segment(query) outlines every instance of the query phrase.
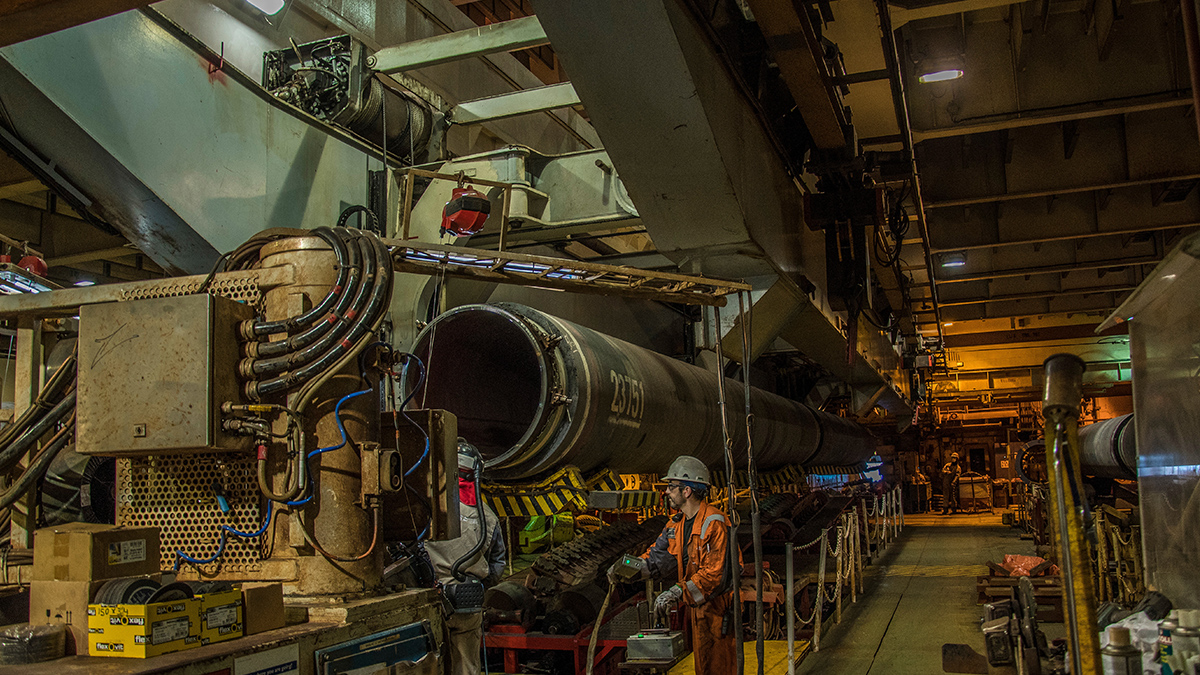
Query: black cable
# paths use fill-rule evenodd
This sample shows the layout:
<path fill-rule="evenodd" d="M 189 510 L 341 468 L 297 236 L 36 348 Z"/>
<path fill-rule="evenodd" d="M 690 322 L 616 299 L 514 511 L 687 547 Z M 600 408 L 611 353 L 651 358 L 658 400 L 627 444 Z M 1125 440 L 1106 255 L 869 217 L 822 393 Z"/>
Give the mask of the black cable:
<path fill-rule="evenodd" d="M 19 477 L 0 497 L 0 509 L 8 508 L 30 489 L 46 472 L 52 462 L 67 444 L 74 433 L 74 415 L 72 414 L 67 424 L 55 434 Z"/>
<path fill-rule="evenodd" d="M 37 441 L 51 428 L 74 410 L 76 402 L 76 391 L 72 391 L 57 404 L 51 411 L 41 418 L 11 444 L 0 451 L 0 473 L 10 471 Z"/>
<path fill-rule="evenodd" d="M 234 252 L 230 251 L 218 257 L 209 273 L 202 282 L 197 293 L 205 293 L 218 272 L 222 271 L 224 264 Z"/>
<path fill-rule="evenodd" d="M 474 487 L 477 512 L 479 520 L 479 538 L 475 546 L 452 564 L 451 571 L 453 577 L 460 582 L 466 581 L 466 575 L 459 571 L 463 564 L 479 555 L 482 551 L 485 545 L 487 537 L 487 525 L 485 508 L 483 502 L 481 486 L 481 475 L 485 464 L 477 449 L 471 448 L 475 457 L 474 478 Z"/>

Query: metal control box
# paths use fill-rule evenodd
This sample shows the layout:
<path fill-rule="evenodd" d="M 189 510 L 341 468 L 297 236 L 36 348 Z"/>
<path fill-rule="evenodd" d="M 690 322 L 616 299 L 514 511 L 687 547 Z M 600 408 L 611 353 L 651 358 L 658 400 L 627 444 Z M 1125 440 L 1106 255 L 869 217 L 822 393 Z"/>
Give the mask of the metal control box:
<path fill-rule="evenodd" d="M 223 450 L 247 450 L 254 439 L 226 433 L 221 429 L 220 405 L 225 401 L 242 402 L 243 397 L 236 373 L 239 351 L 236 329 L 239 322 L 254 317 L 253 307 L 209 294 L 192 295 L 82 306 L 80 314 L 77 421 L 77 451 L 89 455 L 138 455 Z"/>
<path fill-rule="evenodd" d="M 674 660 L 687 652 L 682 631 L 670 631 L 662 629 L 649 629 L 630 636 L 627 640 L 627 661 L 645 661 L 662 662 Z"/>

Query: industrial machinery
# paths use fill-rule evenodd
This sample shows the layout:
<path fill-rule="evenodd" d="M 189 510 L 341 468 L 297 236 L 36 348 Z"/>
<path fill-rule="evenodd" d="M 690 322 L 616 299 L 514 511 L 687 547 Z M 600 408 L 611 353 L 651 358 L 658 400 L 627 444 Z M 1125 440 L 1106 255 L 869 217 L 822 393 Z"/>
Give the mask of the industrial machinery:
<path fill-rule="evenodd" d="M 825 494 L 805 487 L 797 467 L 820 464 L 861 468 L 874 449 L 870 433 L 848 421 L 728 379 L 721 390 L 716 375 L 523 305 L 469 305 L 443 313 L 426 327 L 408 354 L 390 344 L 385 326 L 398 264 L 420 265 L 431 253 L 343 225 L 360 207 L 350 207 L 334 227 L 264 232 L 227 255 L 209 275 L 17 298 L 0 305 L 0 312 L 41 317 L 78 312 L 78 348 L 49 376 L 34 405 L 3 431 L 5 463 L 20 459 L 41 437 L 52 434 L 4 500 L 13 504 L 74 438 L 77 456 L 114 462 L 115 523 L 160 529 L 161 569 L 185 580 L 280 581 L 291 600 L 312 607 L 381 606 L 428 627 L 413 635 L 440 635 L 441 605 L 420 588 L 396 592 L 395 583 L 429 583 L 420 569 L 421 541 L 458 536 L 458 493 L 446 487 L 456 468 L 456 438 L 464 435 L 478 444 L 493 479 L 509 494 L 525 499 L 522 486 L 567 472 L 654 473 L 687 451 L 716 467 L 722 462 L 722 400 L 748 398 L 757 418 L 751 438 L 761 470 L 779 469 L 789 477 L 766 502 L 771 546 L 802 542 L 813 520 L 840 518 L 839 543 L 865 533 L 850 534 L 849 499 L 830 510 Z M 524 586 L 499 585 L 489 593 L 489 621 L 525 632 L 574 637 L 609 619 L 598 574 L 617 556 L 644 548 L 664 526 L 661 507 L 632 490 L 615 508 L 640 509 L 643 517 L 602 526 L 591 535 L 554 548 L 535 564 Z M 611 627 L 604 633 L 609 657 L 633 633 Z M 616 606 L 635 631 L 638 598 L 632 594 Z M 523 257 L 513 273 L 544 277 Z"/>

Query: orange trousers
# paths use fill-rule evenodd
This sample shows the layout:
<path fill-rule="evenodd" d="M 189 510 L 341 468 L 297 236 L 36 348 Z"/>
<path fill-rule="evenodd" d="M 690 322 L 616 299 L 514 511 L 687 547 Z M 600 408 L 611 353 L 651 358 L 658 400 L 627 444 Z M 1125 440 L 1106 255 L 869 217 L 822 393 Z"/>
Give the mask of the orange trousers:
<path fill-rule="evenodd" d="M 734 672 L 736 661 L 735 639 L 732 625 L 728 626 L 728 635 L 722 636 L 722 624 L 732 599 L 732 592 L 698 607 L 690 607 L 690 623 L 695 675 L 729 675 Z"/>

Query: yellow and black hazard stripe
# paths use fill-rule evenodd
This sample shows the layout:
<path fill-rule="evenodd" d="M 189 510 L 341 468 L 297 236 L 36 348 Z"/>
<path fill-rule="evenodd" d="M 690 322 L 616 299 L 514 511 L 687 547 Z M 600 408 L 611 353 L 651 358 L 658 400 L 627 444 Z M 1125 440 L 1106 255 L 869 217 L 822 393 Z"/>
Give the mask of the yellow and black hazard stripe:
<path fill-rule="evenodd" d="M 568 510 L 587 510 L 587 487 L 578 469 L 572 466 L 564 468 L 539 483 L 527 485 L 484 485 L 484 499 L 500 517 L 525 516 L 548 516 Z"/>
<path fill-rule="evenodd" d="M 589 490 L 598 491 L 616 491 L 625 489 L 625 485 L 619 476 L 610 469 L 604 469 L 586 480 L 586 486 Z"/>
<path fill-rule="evenodd" d="M 758 472 L 757 483 L 760 488 L 773 487 L 803 483 L 806 475 L 804 469 L 795 465 L 789 465 L 782 468 L 766 472 Z M 737 470 L 734 474 L 736 487 L 740 489 L 750 486 L 748 472 L 744 470 Z M 728 487 L 728 482 L 723 471 L 712 472 L 713 487 L 719 489 Z"/>

